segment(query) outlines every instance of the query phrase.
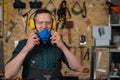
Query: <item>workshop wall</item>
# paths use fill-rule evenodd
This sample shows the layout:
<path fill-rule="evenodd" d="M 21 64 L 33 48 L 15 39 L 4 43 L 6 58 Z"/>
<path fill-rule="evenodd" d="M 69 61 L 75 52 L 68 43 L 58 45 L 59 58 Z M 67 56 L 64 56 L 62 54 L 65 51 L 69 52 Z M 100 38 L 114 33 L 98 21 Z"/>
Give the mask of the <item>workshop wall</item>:
<path fill-rule="evenodd" d="M 90 50 L 91 46 L 94 46 L 94 41 L 92 37 L 92 28 L 94 25 L 101 26 L 108 25 L 109 21 L 108 17 L 109 15 L 107 6 L 105 4 L 105 0 L 66 0 L 68 4 L 68 7 L 70 11 L 71 15 L 71 19 L 68 19 L 68 21 L 73 21 L 73 27 L 65 27 L 61 30 L 62 32 L 64 41 L 71 47 L 71 51 L 76 53 L 74 53 L 74 54 L 81 59 L 81 54 L 80 41 L 80 36 L 83 34 L 87 34 L 85 35 L 86 39 L 86 43 L 82 49 L 83 49 L 83 54 L 84 56 L 88 49 Z M 30 9 L 29 2 L 32 0 L 21 0 L 21 1 L 26 3 L 26 8 L 24 9 L 19 9 L 21 10 L 15 9 L 13 8 L 13 4 L 15 0 L 8 0 L 8 24 L 5 24 L 4 27 L 4 48 L 5 64 L 10 57 L 15 47 L 15 41 L 18 41 L 24 38 L 27 38 L 27 36 L 25 32 L 26 28 L 26 24 L 27 16 L 23 17 L 22 15 L 29 11 Z M 88 73 L 78 72 L 74 72 L 70 70 L 64 65 L 62 71 L 65 76 L 79 76 L 79 78 L 83 78 L 85 79 L 90 77 L 90 56 L 89 55 L 89 60 L 86 59 L 82 61 L 83 71 L 85 67 L 89 69 L 89 71 Z M 76 1 L 79 3 L 80 7 L 78 7 L 78 5 L 74 7 L 74 9 L 80 11 L 79 9 L 83 9 L 83 5 L 84 1 L 85 1 L 86 5 L 86 17 L 83 17 L 81 13 L 77 15 L 74 14 L 76 13 L 72 13 L 72 8 Z M 104 69 L 106 69 L 108 64 L 107 63 L 107 54 L 105 54 L 102 56 L 101 67 Z M 56 8 L 57 9 L 58 9 L 60 4 L 63 1 L 61 0 L 51 0 L 54 4 Z M 43 5 L 41 6 L 44 7 L 47 5 L 47 4 L 49 0 L 39 0 L 37 1 L 41 1 Z M 10 38 L 7 38 L 7 34 L 10 29 L 13 28 L 11 32 L 12 32 Z M 70 28 L 71 36 L 70 34 L 71 39 L 71 43 L 69 42 L 69 38 L 68 34 Z M 51 4 L 46 8 L 50 10 L 54 8 Z M 27 30 L 28 34 L 31 32 L 33 31 L 28 28 L 30 27 L 27 27 Z M 29 13 L 31 14 L 35 9 L 34 9 Z M 19 74 L 21 74 L 21 70 L 18 75 L 16 76 L 20 76 Z M 89 52 L 91 56 L 91 52 L 89 50 Z M 6 40 L 8 39 L 8 41 Z"/>

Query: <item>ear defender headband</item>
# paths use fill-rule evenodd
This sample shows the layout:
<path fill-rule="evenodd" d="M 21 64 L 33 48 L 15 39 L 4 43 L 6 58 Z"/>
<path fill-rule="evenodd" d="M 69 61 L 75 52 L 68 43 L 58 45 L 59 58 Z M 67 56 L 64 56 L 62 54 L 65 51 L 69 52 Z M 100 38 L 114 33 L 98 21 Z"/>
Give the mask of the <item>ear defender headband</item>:
<path fill-rule="evenodd" d="M 47 13 L 51 14 L 52 18 L 52 25 L 51 29 L 54 30 L 56 29 L 57 22 L 55 18 L 52 14 L 51 12 L 46 9 L 40 9 L 36 10 L 33 14 L 31 14 L 29 21 L 29 25 L 31 30 L 32 30 L 36 29 L 35 22 L 35 18 L 37 14 L 46 13 Z M 31 18 L 32 15 L 34 15 L 34 18 Z"/>

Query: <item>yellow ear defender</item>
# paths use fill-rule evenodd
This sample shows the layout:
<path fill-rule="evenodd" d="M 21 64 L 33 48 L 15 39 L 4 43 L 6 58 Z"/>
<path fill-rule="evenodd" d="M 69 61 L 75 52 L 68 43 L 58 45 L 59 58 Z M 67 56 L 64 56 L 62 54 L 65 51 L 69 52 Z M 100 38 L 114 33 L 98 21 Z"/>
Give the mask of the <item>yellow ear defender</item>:
<path fill-rule="evenodd" d="M 56 30 L 57 28 L 57 20 L 55 19 L 53 19 L 52 28 L 52 30 Z"/>
<path fill-rule="evenodd" d="M 34 30 L 35 28 L 35 21 L 32 17 L 29 21 L 29 25 L 31 30 Z M 52 28 L 50 29 L 55 30 L 56 30 L 57 26 L 57 20 L 55 19 L 53 19 Z"/>
<path fill-rule="evenodd" d="M 34 19 L 31 18 L 29 22 L 30 29 L 33 30 L 35 29 L 35 24 Z"/>

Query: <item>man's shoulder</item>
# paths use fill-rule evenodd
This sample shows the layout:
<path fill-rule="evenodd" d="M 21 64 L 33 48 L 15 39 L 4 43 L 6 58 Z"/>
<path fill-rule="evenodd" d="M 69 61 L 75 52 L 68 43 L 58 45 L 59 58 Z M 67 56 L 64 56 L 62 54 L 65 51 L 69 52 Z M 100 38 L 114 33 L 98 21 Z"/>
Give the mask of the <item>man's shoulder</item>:
<path fill-rule="evenodd" d="M 28 40 L 25 38 L 23 39 L 21 39 L 20 42 L 24 42 Z"/>
<path fill-rule="evenodd" d="M 18 41 L 20 42 L 18 43 L 26 43 L 27 39 L 22 39 Z"/>
<path fill-rule="evenodd" d="M 22 46 L 26 45 L 27 39 L 22 39 L 18 41 L 18 46 L 16 47 L 24 47 Z"/>

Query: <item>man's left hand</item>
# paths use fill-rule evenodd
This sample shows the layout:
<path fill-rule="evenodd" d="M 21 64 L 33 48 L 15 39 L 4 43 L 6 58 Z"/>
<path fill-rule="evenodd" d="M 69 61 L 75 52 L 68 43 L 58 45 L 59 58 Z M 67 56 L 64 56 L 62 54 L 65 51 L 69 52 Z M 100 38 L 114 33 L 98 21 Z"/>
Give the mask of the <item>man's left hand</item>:
<path fill-rule="evenodd" d="M 51 38 L 51 43 L 54 44 L 58 45 L 56 46 L 59 47 L 61 49 L 64 45 L 62 38 L 60 33 L 56 32 L 51 36 L 50 40 Z"/>

